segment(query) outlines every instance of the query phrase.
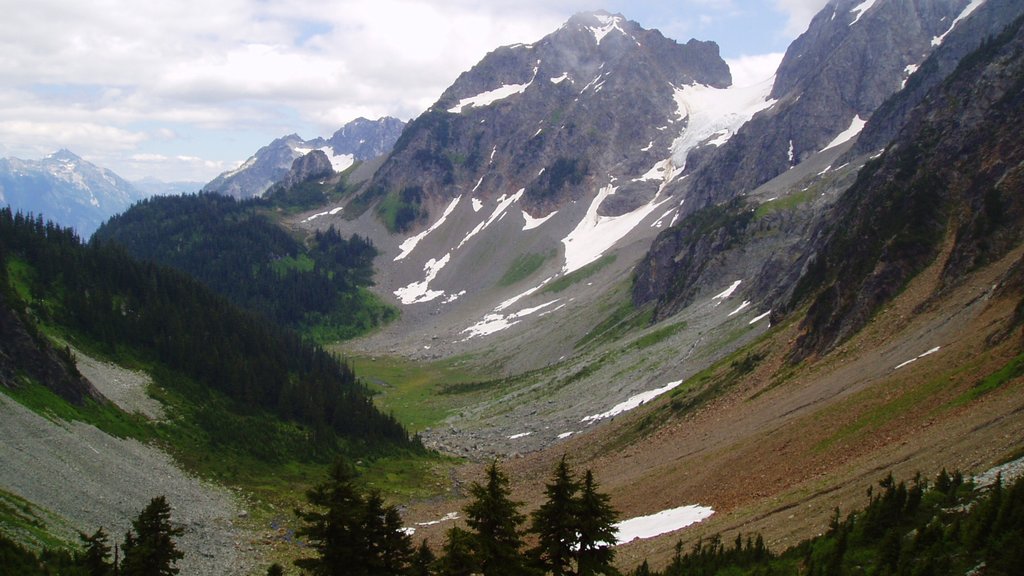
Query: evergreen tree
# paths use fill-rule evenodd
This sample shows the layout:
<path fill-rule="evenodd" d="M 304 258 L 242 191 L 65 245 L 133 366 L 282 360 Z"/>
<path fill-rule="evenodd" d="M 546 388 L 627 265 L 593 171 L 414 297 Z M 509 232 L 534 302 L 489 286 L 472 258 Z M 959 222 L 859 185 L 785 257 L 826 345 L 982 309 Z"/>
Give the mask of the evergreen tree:
<path fill-rule="evenodd" d="M 279 563 L 275 563 L 268 567 L 267 571 L 266 576 L 283 576 L 284 572 L 283 568 Z"/>
<path fill-rule="evenodd" d="M 474 551 L 475 543 L 475 535 L 457 526 L 450 528 L 447 532 L 442 556 L 438 562 L 438 574 L 442 576 L 470 576 L 480 571 Z"/>
<path fill-rule="evenodd" d="M 415 551 L 412 559 L 410 573 L 411 576 L 430 576 L 434 574 L 433 567 L 436 563 L 437 559 L 428 544 L 425 538 Z"/>
<path fill-rule="evenodd" d="M 510 499 L 509 479 L 499 468 L 495 459 L 486 471 L 487 481 L 484 485 L 474 482 L 469 489 L 473 500 L 465 509 L 468 526 L 474 531 L 475 551 L 481 573 L 485 576 L 520 576 L 528 571 L 520 553 L 523 544 L 520 531 L 520 526 L 526 518 L 518 511 L 521 504 Z"/>
<path fill-rule="evenodd" d="M 574 479 L 564 456 L 557 465 L 550 483 L 545 488 L 546 500 L 538 509 L 531 514 L 531 531 L 538 536 L 538 546 L 532 551 L 539 559 L 539 564 L 545 571 L 557 576 L 572 574 L 573 566 L 579 552 L 579 524 L 581 520 L 576 495 L 580 487 L 578 482 Z"/>
<path fill-rule="evenodd" d="M 132 524 L 134 530 L 127 533 L 122 547 L 123 553 L 120 569 L 121 576 L 169 576 L 178 574 L 179 570 L 174 564 L 183 557 L 183 553 L 176 548 L 174 538 L 181 535 L 184 530 L 180 527 L 172 527 L 170 519 L 170 506 L 163 495 L 152 499 Z"/>
<path fill-rule="evenodd" d="M 86 547 L 80 559 L 80 563 L 89 576 L 106 576 L 112 572 L 113 566 L 109 560 L 111 548 L 108 542 L 108 537 L 101 526 L 94 534 L 90 536 L 80 532 L 79 538 Z"/>
<path fill-rule="evenodd" d="M 616 530 L 615 525 L 619 515 L 611 505 L 609 496 L 598 491 L 598 487 L 591 470 L 587 470 L 581 488 L 577 506 L 578 522 L 578 576 L 617 573 L 612 565 L 615 552 L 613 546 L 616 540 Z"/>
<path fill-rule="evenodd" d="M 307 499 L 314 509 L 295 511 L 305 525 L 297 531 L 297 535 L 306 537 L 310 546 L 317 552 L 317 557 L 295 560 L 296 565 L 318 576 L 394 576 L 408 574 L 413 552 L 409 536 L 403 531 L 400 516 L 393 506 L 385 506 L 379 494 L 374 492 L 366 496 L 354 484 L 355 472 L 347 462 L 339 459 L 332 467 L 327 481 L 307 492 Z"/>
<path fill-rule="evenodd" d="M 339 459 L 330 469 L 328 480 L 307 492 L 307 501 L 316 508 L 309 510 L 296 510 L 296 514 L 306 524 L 296 531 L 297 536 L 306 537 L 308 545 L 316 552 L 316 557 L 294 560 L 295 565 L 318 576 L 339 576 L 349 574 L 353 576 L 370 576 L 365 547 L 364 523 L 366 504 L 363 497 L 354 485 L 355 471 L 346 461 Z"/>

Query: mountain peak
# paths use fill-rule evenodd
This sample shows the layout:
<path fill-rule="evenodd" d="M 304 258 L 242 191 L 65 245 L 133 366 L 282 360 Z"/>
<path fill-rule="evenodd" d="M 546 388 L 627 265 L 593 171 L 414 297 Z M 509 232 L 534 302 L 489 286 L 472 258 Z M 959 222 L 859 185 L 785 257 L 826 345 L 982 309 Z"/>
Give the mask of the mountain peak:
<path fill-rule="evenodd" d="M 57 151 L 46 156 L 45 160 L 70 161 L 77 161 L 82 159 L 80 157 L 66 148 L 62 148 Z"/>
<path fill-rule="evenodd" d="M 620 34 L 627 36 L 633 35 L 625 29 L 629 26 L 629 21 L 621 14 L 612 14 L 603 10 L 592 12 L 583 12 L 575 14 L 567 23 L 565 27 L 586 30 L 593 34 L 595 40 L 599 45 L 608 34 L 616 31 Z"/>

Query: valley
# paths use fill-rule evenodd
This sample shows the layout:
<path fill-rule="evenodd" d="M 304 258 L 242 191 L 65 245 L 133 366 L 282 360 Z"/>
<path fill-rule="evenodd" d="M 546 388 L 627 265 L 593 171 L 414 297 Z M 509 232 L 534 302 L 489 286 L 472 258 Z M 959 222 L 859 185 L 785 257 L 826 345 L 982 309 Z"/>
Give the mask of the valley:
<path fill-rule="evenodd" d="M 416 120 L 355 123 L 328 140 L 285 136 L 215 180 L 202 195 L 146 200 L 101 225 L 90 243 L 53 224 L 3 211 L 0 369 L 3 436 L 0 497 L 35 512 L 0 514 L 1 531 L 39 548 L 38 530 L 13 529 L 14 517 L 33 517 L 59 543 L 102 524 L 117 540 L 149 497 L 165 493 L 183 533 L 181 574 L 264 574 L 273 562 L 298 575 L 293 559 L 315 557 L 299 519 L 326 476 L 351 469 L 357 486 L 399 513 L 405 535 L 447 554 L 493 466 L 508 474 L 510 497 L 527 513 L 541 509 L 560 461 L 593 474 L 621 521 L 656 515 L 646 533 L 623 531 L 614 564 L 624 574 L 671 569 L 695 544 L 758 537 L 772 554 L 832 545 L 808 539 L 842 533 L 840 518 L 877 505 L 873 494 L 954 471 L 978 479 L 1000 467 L 1007 487 L 1024 469 L 1024 123 L 1024 6 L 1008 1 L 931 0 L 918 2 L 836 0 L 827 4 L 783 57 L 774 76 L 737 87 L 714 42 L 677 43 L 618 14 L 580 13 L 534 44 L 499 47 L 462 75 Z M 342 158 L 342 139 L 379 146 Z M 843 559 L 835 562 L 881 562 L 874 551 Z M 895 540 L 896 555 L 914 549 L 906 536 Z"/>

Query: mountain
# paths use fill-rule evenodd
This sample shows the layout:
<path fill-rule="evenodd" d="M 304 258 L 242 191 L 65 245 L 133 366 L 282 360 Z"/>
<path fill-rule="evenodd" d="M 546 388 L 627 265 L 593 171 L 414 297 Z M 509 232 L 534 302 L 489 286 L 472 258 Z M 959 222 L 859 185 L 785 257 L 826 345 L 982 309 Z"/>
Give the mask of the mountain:
<path fill-rule="evenodd" d="M 65 148 L 38 161 L 10 158 L 0 159 L 0 202 L 17 210 L 43 215 L 65 226 L 73 227 L 82 237 L 88 237 L 107 218 L 124 210 L 144 196 L 137 188 L 113 172 L 84 160 Z"/>
<path fill-rule="evenodd" d="M 664 171 L 657 166 L 687 117 L 683 93 L 699 85 L 704 92 L 725 89 L 732 81 L 715 43 L 692 40 L 683 46 L 620 16 L 602 12 L 576 15 L 555 32 L 536 43 L 498 48 L 455 81 L 432 107 L 409 125 L 388 159 L 375 175 L 363 201 L 379 196 L 387 198 L 380 211 L 390 229 L 402 231 L 423 227 L 434 213 L 427 208 L 467 195 L 481 201 L 521 195 L 520 205 L 533 218 L 544 218 L 573 201 L 592 199 L 594 191 L 621 179 L 615 197 L 603 211 L 617 216 L 649 203 L 658 191 L 656 175 Z"/>
<path fill-rule="evenodd" d="M 330 139 L 317 138 L 307 141 L 295 134 L 278 138 L 259 150 L 238 168 L 222 174 L 204 186 L 203 190 L 243 199 L 258 197 L 286 176 L 295 160 L 315 150 L 320 150 L 327 156 L 334 172 L 343 172 L 355 163 L 370 160 L 388 152 L 398 138 L 404 126 L 402 121 L 388 116 L 375 121 L 359 118 L 347 124 L 336 132 Z"/>
<path fill-rule="evenodd" d="M 814 80 L 777 114 L 772 110 L 744 125 L 735 139 L 716 151 L 688 182 L 689 188 L 681 191 L 691 203 L 709 208 L 659 235 L 638 268 L 633 291 L 634 304 L 655 303 L 657 318 L 667 318 L 689 304 L 698 293 L 732 278 L 745 278 L 745 295 L 777 313 L 792 307 L 791 292 L 817 253 L 825 231 L 843 221 L 829 216 L 834 201 L 853 183 L 861 166 L 872 156 L 876 156 L 905 125 L 910 112 L 964 57 L 1024 12 L 1019 2 L 955 3 L 954 14 L 941 16 L 937 25 L 931 20 L 922 20 L 921 14 L 935 14 L 937 6 L 948 12 L 948 4 L 878 2 L 862 13 L 850 14 L 842 2 L 825 8 L 788 52 L 779 70 L 793 70 L 804 60 L 818 63 L 804 75 Z M 894 74 L 884 83 L 871 71 L 876 85 L 896 90 L 880 103 L 884 90 L 869 91 L 877 112 L 856 112 L 847 107 L 834 88 L 840 84 L 871 85 L 865 81 L 839 83 L 841 67 L 829 73 L 829 62 L 855 62 L 869 70 L 872 58 L 884 59 L 870 42 L 840 41 L 831 56 L 794 48 L 833 37 L 825 32 L 840 25 L 836 34 L 863 28 L 866 39 L 876 36 L 869 28 L 893 29 L 895 14 L 910 18 L 897 25 L 916 34 L 906 34 L 916 46 L 933 50 L 901 72 L 902 59 L 887 66 Z M 792 159 L 785 150 L 789 144 L 777 135 L 793 133 L 788 119 L 824 118 L 836 131 L 848 121 L 851 127 L 834 137 L 822 131 L 807 153 L 797 145 Z M 823 113 L 813 105 L 822 89 L 833 103 L 831 112 Z M 741 166 L 747 161 L 758 170 L 749 172 Z"/>
<path fill-rule="evenodd" d="M 601 321 L 591 309 L 627 284 L 635 308 L 653 304 L 655 321 L 674 315 L 701 294 L 745 279 L 742 292 L 763 300 L 764 310 L 781 310 L 807 262 L 806 234 L 867 157 L 823 175 L 881 105 L 904 85 L 910 69 L 927 59 L 937 37 L 953 40 L 961 23 L 983 16 L 991 7 L 972 9 L 966 0 L 925 0 L 913 2 L 830 2 L 788 50 L 776 76 L 748 86 L 735 86 L 714 42 L 678 43 L 621 16 L 602 12 L 578 14 L 537 43 L 498 48 L 457 79 L 426 112 L 411 122 L 381 167 L 339 212 L 304 224 L 318 230 L 332 225 L 370 237 L 383 253 L 378 284 L 397 299 L 406 312 L 391 336 L 412 352 L 424 338 L 446 342 L 430 355 L 491 346 L 497 339 L 522 335 L 522 346 L 509 347 L 535 367 L 574 353 L 574 344 Z M 788 194 L 795 182 L 817 178 L 835 190 L 809 211 L 776 210 L 766 205 L 756 219 L 721 226 L 757 208 L 757 203 Z M 554 332 L 531 332 L 548 315 L 574 318 Z M 746 257 L 723 261 L 731 246 Z M 703 209 L 722 214 L 688 220 Z M 810 194 L 799 188 L 787 203 Z M 704 244 L 694 250 L 683 233 Z"/>

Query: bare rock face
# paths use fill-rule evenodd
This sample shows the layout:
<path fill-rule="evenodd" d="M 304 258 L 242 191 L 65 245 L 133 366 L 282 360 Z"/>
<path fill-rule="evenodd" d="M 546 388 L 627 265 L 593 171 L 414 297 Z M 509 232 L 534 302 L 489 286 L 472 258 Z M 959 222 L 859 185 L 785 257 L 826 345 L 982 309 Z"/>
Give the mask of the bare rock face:
<path fill-rule="evenodd" d="M 726 144 L 696 158 L 693 176 L 679 186 L 689 211 L 679 224 L 661 232 L 636 268 L 632 299 L 636 305 L 654 303 L 657 318 L 665 318 L 689 304 L 695 295 L 713 285 L 727 285 L 729 277 L 744 278 L 748 295 L 781 314 L 809 294 L 817 294 L 800 353 L 822 352 L 860 328 L 880 303 L 886 301 L 935 255 L 937 238 L 943 237 L 951 210 L 959 221 L 973 223 L 960 231 L 961 243 L 949 262 L 948 283 L 1017 242 L 1003 222 L 1014 220 L 1013 174 L 1004 168 L 1013 162 L 993 161 L 1017 147 L 1006 130 L 992 128 L 989 137 L 972 125 L 985 117 L 990 101 L 965 93 L 938 103 L 936 89 L 969 52 L 1021 14 L 1024 6 L 1002 1 L 985 3 L 968 12 L 966 2 L 933 1 L 895 2 L 880 0 L 874 3 L 834 2 L 815 17 L 808 31 L 793 44 L 779 70 L 773 92 L 777 105 L 755 117 Z M 776 211 L 750 219 L 755 202 L 740 199 L 757 186 L 819 154 L 854 118 L 866 120 L 861 138 L 850 151 L 831 162 L 833 167 L 863 160 L 897 138 L 883 170 L 870 163 L 859 180 L 874 179 L 876 190 L 868 194 L 866 182 L 858 181 L 848 196 L 842 192 L 854 182 L 850 174 L 842 185 L 828 184 L 829 194 L 807 192 L 817 168 L 804 177 L 806 202 L 796 209 Z M 947 125 L 938 132 L 921 128 L 924 120 L 940 105 L 960 114 L 957 126 Z M 970 197 L 947 191 L 963 189 L 964 177 L 953 177 L 952 165 L 962 174 L 974 174 Z M 979 171 L 974 150 L 988 149 L 989 168 Z M 906 241 L 880 238 L 881 229 Z M 839 271 L 833 278 L 823 271 L 832 267 Z M 907 78 L 922 60 L 920 71 Z M 834 280 L 833 287 L 815 291 Z M 914 171 L 927 162 L 931 168 Z"/>

